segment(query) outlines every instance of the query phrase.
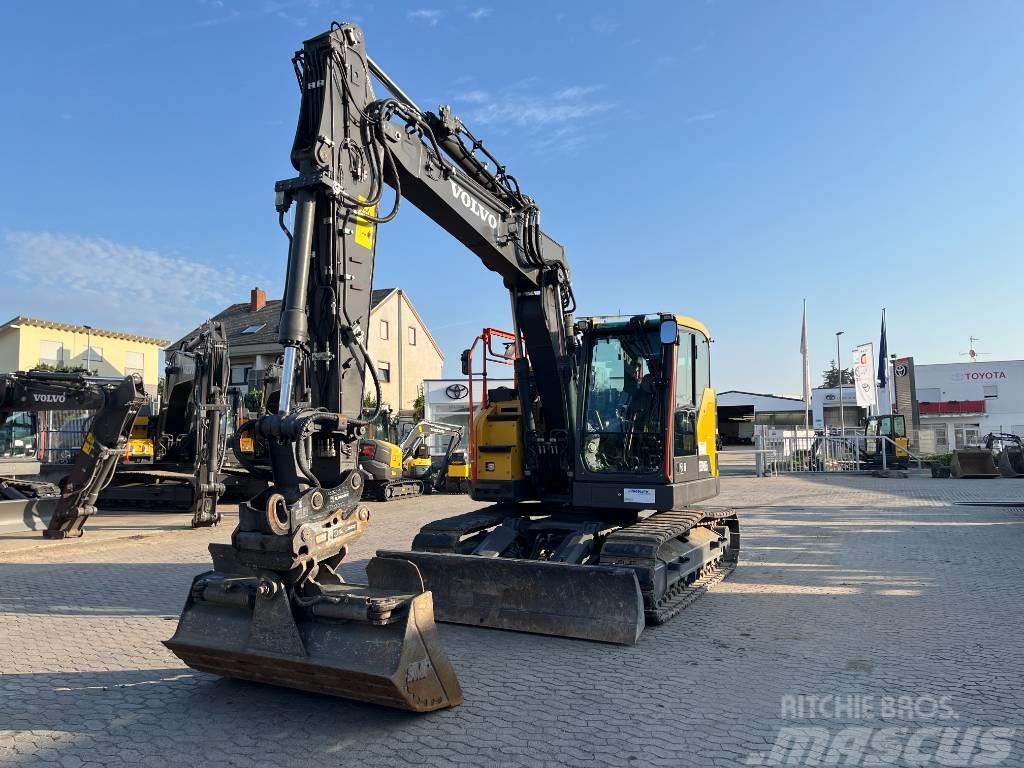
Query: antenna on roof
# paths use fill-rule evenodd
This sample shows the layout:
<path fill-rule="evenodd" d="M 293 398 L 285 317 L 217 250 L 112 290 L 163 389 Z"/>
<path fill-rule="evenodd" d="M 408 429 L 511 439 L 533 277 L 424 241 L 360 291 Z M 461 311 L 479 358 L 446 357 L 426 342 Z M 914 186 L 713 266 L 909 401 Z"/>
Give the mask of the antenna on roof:
<path fill-rule="evenodd" d="M 974 345 L 975 342 L 980 341 L 978 337 L 969 336 L 969 350 L 966 352 L 961 352 L 960 355 L 969 357 L 971 362 L 977 362 L 980 355 L 988 355 L 991 353 L 985 352 L 979 352 L 975 350 Z"/>

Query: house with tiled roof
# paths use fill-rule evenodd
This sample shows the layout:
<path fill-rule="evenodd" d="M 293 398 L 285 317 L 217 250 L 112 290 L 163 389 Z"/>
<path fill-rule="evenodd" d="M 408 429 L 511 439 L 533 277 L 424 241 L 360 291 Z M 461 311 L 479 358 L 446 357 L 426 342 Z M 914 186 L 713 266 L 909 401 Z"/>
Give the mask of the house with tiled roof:
<path fill-rule="evenodd" d="M 404 411 L 412 409 L 423 380 L 439 378 L 445 357 L 407 295 L 401 288 L 373 289 L 367 341 L 367 346 L 381 378 L 382 401 L 396 411 Z M 264 291 L 257 287 L 252 290 L 248 302 L 233 304 L 211 318 L 223 324 L 228 342 L 232 365 L 231 384 L 241 390 L 245 389 L 252 370 L 261 370 L 274 363 L 283 352 L 278 340 L 278 328 L 281 311 L 281 299 L 268 300 Z M 200 331 L 196 328 L 169 348 L 193 336 Z M 367 391 L 373 391 L 371 381 Z"/>

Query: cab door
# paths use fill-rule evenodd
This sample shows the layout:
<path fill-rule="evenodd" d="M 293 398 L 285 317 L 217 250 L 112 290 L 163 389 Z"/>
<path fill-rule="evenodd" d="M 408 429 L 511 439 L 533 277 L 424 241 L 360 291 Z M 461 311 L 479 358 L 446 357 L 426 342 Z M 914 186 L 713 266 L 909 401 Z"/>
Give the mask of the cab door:
<path fill-rule="evenodd" d="M 673 412 L 671 449 L 672 453 L 670 479 L 675 483 L 690 481 L 712 476 L 715 426 L 714 399 L 710 392 L 710 378 L 709 341 L 703 334 L 680 326 L 676 355 L 673 397 Z"/>

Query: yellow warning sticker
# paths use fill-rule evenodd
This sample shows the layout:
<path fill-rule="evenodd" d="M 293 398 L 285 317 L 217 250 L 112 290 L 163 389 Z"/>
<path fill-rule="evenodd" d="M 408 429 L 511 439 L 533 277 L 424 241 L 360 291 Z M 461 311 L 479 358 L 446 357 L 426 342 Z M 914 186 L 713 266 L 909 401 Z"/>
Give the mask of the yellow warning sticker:
<path fill-rule="evenodd" d="M 363 206 L 358 209 L 356 218 L 355 235 L 355 239 L 356 243 L 368 249 L 373 249 L 375 224 L 364 216 L 376 217 L 377 208 L 375 204 L 370 206 Z M 359 195 L 360 201 L 366 201 L 365 196 Z"/>
<path fill-rule="evenodd" d="M 87 455 L 91 454 L 95 441 L 94 435 L 90 431 L 87 435 L 83 443 L 82 448 L 82 452 Z"/>

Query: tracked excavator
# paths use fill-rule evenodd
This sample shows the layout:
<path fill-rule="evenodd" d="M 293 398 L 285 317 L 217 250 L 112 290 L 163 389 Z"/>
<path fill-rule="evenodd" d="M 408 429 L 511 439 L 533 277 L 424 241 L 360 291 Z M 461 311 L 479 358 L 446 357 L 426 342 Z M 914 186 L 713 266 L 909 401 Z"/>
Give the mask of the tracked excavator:
<path fill-rule="evenodd" d="M 360 442 L 360 466 L 367 476 L 367 493 L 382 501 L 422 495 L 444 487 L 449 463 L 462 438 L 462 427 L 441 422 L 422 421 L 416 424 L 399 446 L 382 439 L 365 439 Z M 441 468 L 435 465 L 430 455 L 427 439 L 432 436 L 445 436 L 449 438 Z"/>
<path fill-rule="evenodd" d="M 176 349 L 167 352 L 164 393 L 157 418 L 150 418 L 150 429 L 145 441 L 152 445 L 153 463 L 122 465 L 100 500 L 102 506 L 188 509 L 192 514 L 191 527 L 215 526 L 221 518 L 217 503 L 225 491 L 224 464 L 227 453 L 227 432 L 224 421 L 228 414 L 228 390 L 230 375 L 230 360 L 226 335 L 221 324 L 209 320 L 193 338 L 185 339 Z"/>
<path fill-rule="evenodd" d="M 0 374 L 0 427 L 14 412 L 92 410 L 96 412 L 70 472 L 58 487 L 52 484 L 11 477 L 0 477 L 0 518 L 20 513 L 27 528 L 42 527 L 43 537 L 57 539 L 82 537 L 84 524 L 95 511 L 97 498 L 111 480 L 118 464 L 123 458 L 134 420 L 146 398 L 141 379 L 134 375 L 118 380 L 95 378 L 72 372 L 19 372 Z"/>
<path fill-rule="evenodd" d="M 305 42 L 293 61 L 302 100 L 291 159 L 298 175 L 276 183 L 276 210 L 290 244 L 279 335 L 284 351 L 278 410 L 239 428 L 267 442 L 274 486 L 243 505 L 229 545 L 210 545 L 214 568 L 195 578 L 170 649 L 190 666 L 200 670 L 423 711 L 459 704 L 462 692 L 435 634 L 433 597 L 442 620 L 625 643 L 635 642 L 646 621 L 663 621 L 734 566 L 740 537 L 733 510 L 695 507 L 718 493 L 714 395 L 710 386 L 709 335 L 701 323 L 666 312 L 622 318 L 576 318 L 569 268 L 562 246 L 540 229 L 540 209 L 501 162 L 446 108 L 425 112 L 367 55 L 361 28 L 335 22 L 327 32 Z M 377 229 L 395 218 L 403 198 L 423 212 L 501 277 L 509 293 L 518 349 L 514 390 L 494 397 L 480 425 L 474 498 L 492 503 L 480 511 L 436 522 L 418 533 L 411 552 L 380 552 L 366 566 L 367 586 L 343 582 L 339 564 L 370 523 L 357 447 L 369 421 L 360 410 L 367 375 L 381 389 L 366 346 Z M 394 189 L 394 200 L 382 211 L 386 186 Z M 388 93 L 376 96 L 374 78 Z M 284 216 L 294 208 L 293 230 Z"/>

